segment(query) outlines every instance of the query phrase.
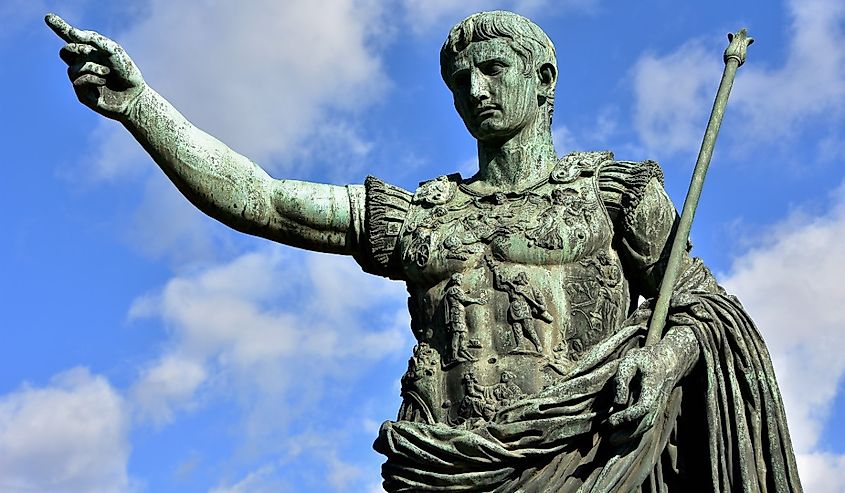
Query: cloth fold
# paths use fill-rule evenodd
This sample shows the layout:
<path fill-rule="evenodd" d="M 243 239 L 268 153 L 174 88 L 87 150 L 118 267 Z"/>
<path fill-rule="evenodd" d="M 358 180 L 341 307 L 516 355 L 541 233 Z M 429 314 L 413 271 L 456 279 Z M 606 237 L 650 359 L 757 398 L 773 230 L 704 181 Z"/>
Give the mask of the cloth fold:
<path fill-rule="evenodd" d="M 373 447 L 388 458 L 383 467 L 384 487 L 389 492 L 460 491 L 653 492 L 689 491 L 692 484 L 699 491 L 776 492 L 801 491 L 784 412 L 771 361 L 757 329 L 736 298 L 722 292 L 686 291 L 670 311 L 670 325 L 690 325 L 699 340 L 701 356 L 693 371 L 677 385 L 652 428 L 640 435 L 634 434 L 635 425 L 613 428 L 606 421 L 613 408 L 613 379 L 622 356 L 645 341 L 645 328 L 641 320 L 650 313 L 647 306 L 637 310 L 620 330 L 591 349 L 565 377 L 543 391 L 500 409 L 491 420 L 471 430 L 406 421 L 385 422 Z"/>

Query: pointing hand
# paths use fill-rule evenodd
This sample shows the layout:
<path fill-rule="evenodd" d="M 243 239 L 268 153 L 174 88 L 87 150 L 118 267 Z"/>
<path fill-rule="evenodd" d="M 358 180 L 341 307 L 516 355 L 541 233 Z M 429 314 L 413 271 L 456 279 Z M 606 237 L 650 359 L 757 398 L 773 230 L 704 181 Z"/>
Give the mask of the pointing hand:
<path fill-rule="evenodd" d="M 120 45 L 108 38 L 94 31 L 85 31 L 73 27 L 56 14 L 48 14 L 45 19 L 48 26 L 67 43 L 60 51 L 60 56 L 68 65 L 68 75 L 79 101 L 108 118 L 120 120 L 127 116 L 132 106 L 146 86 L 141 73 Z"/>

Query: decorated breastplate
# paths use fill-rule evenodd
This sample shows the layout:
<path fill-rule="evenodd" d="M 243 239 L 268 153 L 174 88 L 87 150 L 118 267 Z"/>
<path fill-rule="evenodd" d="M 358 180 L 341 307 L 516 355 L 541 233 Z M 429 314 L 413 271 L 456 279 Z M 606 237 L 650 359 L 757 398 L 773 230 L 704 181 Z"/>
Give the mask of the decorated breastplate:
<path fill-rule="evenodd" d="M 506 402 L 537 392 L 558 377 L 596 343 L 617 329 L 626 312 L 628 292 L 618 257 L 611 247 L 613 229 L 596 187 L 595 172 L 602 155 L 590 154 L 592 161 L 579 154 L 563 158 L 548 179 L 518 193 L 477 194 L 454 176 L 447 176 L 422 184 L 415 194 L 409 216 L 401 232 L 398 246 L 409 289 L 412 327 L 419 343 L 402 384 L 405 401 L 400 418 L 457 424 L 483 419 Z"/>
<path fill-rule="evenodd" d="M 436 282 L 480 262 L 486 254 L 497 260 L 520 264 L 543 265 L 557 265 L 571 263 L 598 251 L 609 244 L 612 231 L 608 216 L 600 199 L 594 177 L 595 166 L 563 157 L 549 178 L 521 192 L 481 195 L 462 184 L 459 175 L 444 176 L 422 184 L 413 197 L 411 209 L 400 239 L 402 263 L 407 277 L 414 280 Z"/>

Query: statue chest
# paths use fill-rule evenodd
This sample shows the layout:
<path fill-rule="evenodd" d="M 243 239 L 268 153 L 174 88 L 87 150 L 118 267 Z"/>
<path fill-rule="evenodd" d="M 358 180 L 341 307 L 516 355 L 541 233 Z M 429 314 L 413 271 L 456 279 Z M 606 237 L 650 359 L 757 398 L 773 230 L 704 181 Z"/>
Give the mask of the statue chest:
<path fill-rule="evenodd" d="M 520 395 L 534 394 L 562 374 L 591 347 L 617 329 L 626 314 L 629 292 L 618 256 L 611 247 L 612 228 L 591 176 L 564 183 L 545 183 L 523 193 L 477 196 L 441 181 L 435 184 L 444 193 L 429 193 L 415 201 L 400 236 L 399 247 L 408 288 L 412 327 L 419 344 L 403 384 L 405 419 L 419 419 L 413 415 L 422 412 L 428 421 L 455 423 L 484 417 L 484 413 Z"/>
<path fill-rule="evenodd" d="M 612 229 L 592 178 L 588 177 L 565 184 L 545 184 L 523 193 L 499 193 L 486 196 L 473 195 L 453 184 L 441 180 L 437 185 L 447 189 L 442 195 L 416 197 L 399 240 L 399 249 L 406 278 L 416 284 L 434 284 L 448 278 L 451 274 L 471 269 L 481 264 L 486 255 L 500 261 L 524 265 L 561 265 L 579 261 L 607 248 L 612 238 Z"/>

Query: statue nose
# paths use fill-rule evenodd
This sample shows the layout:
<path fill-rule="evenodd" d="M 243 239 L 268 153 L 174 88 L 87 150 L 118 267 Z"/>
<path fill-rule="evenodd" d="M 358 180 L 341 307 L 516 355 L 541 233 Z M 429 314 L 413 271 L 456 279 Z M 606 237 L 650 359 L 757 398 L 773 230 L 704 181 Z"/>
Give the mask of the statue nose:
<path fill-rule="evenodd" d="M 473 99 L 478 101 L 490 98 L 488 85 L 486 77 L 478 71 L 473 71 L 470 77 L 470 94 Z"/>

